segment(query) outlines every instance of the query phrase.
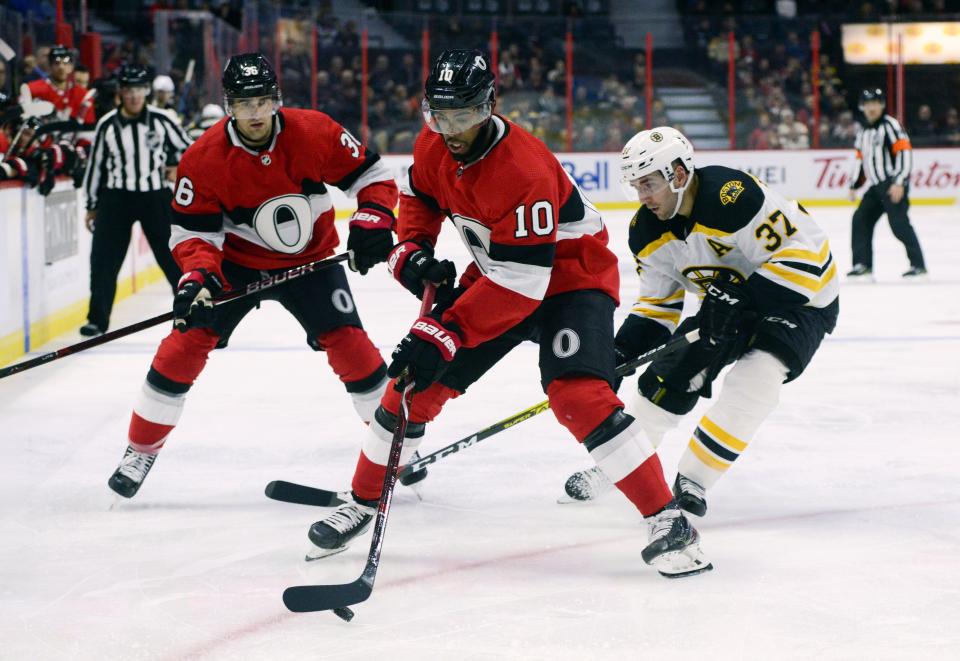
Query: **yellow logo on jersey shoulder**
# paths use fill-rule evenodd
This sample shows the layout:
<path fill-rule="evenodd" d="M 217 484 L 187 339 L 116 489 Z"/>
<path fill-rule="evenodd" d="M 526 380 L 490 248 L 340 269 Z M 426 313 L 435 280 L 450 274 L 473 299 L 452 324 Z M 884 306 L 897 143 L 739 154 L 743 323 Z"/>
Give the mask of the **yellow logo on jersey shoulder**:
<path fill-rule="evenodd" d="M 721 203 L 724 205 L 735 203 L 738 198 L 744 190 L 743 181 L 735 180 L 733 181 L 729 181 L 722 186 L 719 195 Z"/>
<path fill-rule="evenodd" d="M 726 254 L 733 250 L 733 247 L 724 244 L 712 238 L 708 238 L 707 241 L 708 245 L 712 248 L 719 258 L 723 258 Z"/>

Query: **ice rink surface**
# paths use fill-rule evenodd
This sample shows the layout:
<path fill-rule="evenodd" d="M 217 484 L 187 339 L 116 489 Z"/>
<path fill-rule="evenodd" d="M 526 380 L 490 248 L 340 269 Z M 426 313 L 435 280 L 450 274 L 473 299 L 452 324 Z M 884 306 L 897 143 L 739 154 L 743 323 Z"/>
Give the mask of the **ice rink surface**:
<path fill-rule="evenodd" d="M 875 236 L 877 284 L 842 286 L 840 323 L 802 378 L 784 388 L 781 403 L 739 462 L 709 495 L 710 513 L 696 524 L 716 571 L 676 582 L 663 579 L 639 558 L 647 535 L 640 515 L 616 492 L 591 505 L 560 506 L 555 501 L 569 472 L 590 465 L 585 453 L 548 412 L 433 466 L 420 503 L 410 490 L 398 486 L 375 591 L 348 625 L 329 613 L 291 615 L 279 599 L 286 585 L 353 581 L 364 566 L 369 536 L 341 555 L 305 565 L 306 529 L 329 510 L 272 502 L 262 494 L 268 480 L 287 479 L 341 490 L 349 485 L 363 428 L 322 354 L 311 352 L 297 323 L 273 302 L 246 318 L 226 351 L 215 352 L 188 399 L 186 411 L 136 499 L 116 505 L 105 483 L 124 451 L 130 409 L 164 329 L 156 328 L 0 381 L 0 659 L 957 659 L 960 638 L 960 211 L 916 206 L 911 214 L 927 256 L 932 279 L 926 284 L 900 282 L 907 261 L 883 220 Z M 429 452 L 542 400 L 534 344 L 519 348 L 429 426 L 425 450 Z M 350 275 L 361 316 L 385 356 L 416 316 L 417 303 L 378 269 L 366 279 Z M 158 285 L 118 306 L 113 329 L 169 309 L 169 293 Z M 849 269 L 849 208 L 812 210 L 828 232 L 841 273 Z M 620 255 L 624 304 L 636 294 L 624 212 L 606 212 L 613 245 Z M 659 450 L 668 480 L 705 403 L 701 404 Z M 439 252 L 466 264 L 466 253 L 448 226 Z"/>

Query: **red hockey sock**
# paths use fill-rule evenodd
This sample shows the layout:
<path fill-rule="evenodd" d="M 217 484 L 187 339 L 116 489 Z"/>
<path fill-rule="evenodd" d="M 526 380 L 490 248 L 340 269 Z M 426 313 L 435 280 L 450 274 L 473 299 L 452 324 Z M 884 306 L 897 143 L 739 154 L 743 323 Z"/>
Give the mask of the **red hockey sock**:
<path fill-rule="evenodd" d="M 623 404 L 605 380 L 591 376 L 557 378 L 548 385 L 547 393 L 551 408 L 558 421 L 564 426 L 581 442 L 617 409 L 623 409 Z"/>
<path fill-rule="evenodd" d="M 661 464 L 657 455 L 653 454 L 627 476 L 614 484 L 636 507 L 645 518 L 659 511 L 671 501 L 673 496 L 664 478 Z"/>
<path fill-rule="evenodd" d="M 386 473 L 386 467 L 370 461 L 362 451 L 359 456 L 352 483 L 352 489 L 358 498 L 369 500 L 379 500 L 384 480 Z"/>
<path fill-rule="evenodd" d="M 343 383 L 347 384 L 356 383 L 361 383 L 369 379 L 384 367 L 384 361 L 364 329 L 353 326 L 343 326 L 317 336 L 317 340 L 326 353 L 328 362 Z M 366 390 L 375 387 L 383 379 L 381 377 Z"/>

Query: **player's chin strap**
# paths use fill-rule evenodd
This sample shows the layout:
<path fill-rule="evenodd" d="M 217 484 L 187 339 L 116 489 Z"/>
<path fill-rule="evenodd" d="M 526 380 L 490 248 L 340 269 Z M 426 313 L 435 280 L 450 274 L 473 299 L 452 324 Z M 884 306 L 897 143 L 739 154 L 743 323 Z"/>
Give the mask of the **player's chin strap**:
<path fill-rule="evenodd" d="M 692 173 L 688 175 L 686 182 L 682 187 L 678 188 L 674 186 L 673 179 L 669 180 L 669 186 L 671 191 L 677 194 L 677 201 L 674 209 L 670 217 L 671 218 L 675 217 L 678 213 L 683 203 L 684 195 L 691 183 L 694 175 Z"/>

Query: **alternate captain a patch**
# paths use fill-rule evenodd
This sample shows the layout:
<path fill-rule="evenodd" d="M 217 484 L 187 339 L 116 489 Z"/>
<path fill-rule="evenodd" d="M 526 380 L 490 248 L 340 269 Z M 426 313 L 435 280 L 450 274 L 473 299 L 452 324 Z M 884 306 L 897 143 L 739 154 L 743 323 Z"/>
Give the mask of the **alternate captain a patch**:
<path fill-rule="evenodd" d="M 720 200 L 723 205 L 734 203 L 744 190 L 743 181 L 735 180 L 733 181 L 729 181 L 722 186 L 719 194 Z"/>

